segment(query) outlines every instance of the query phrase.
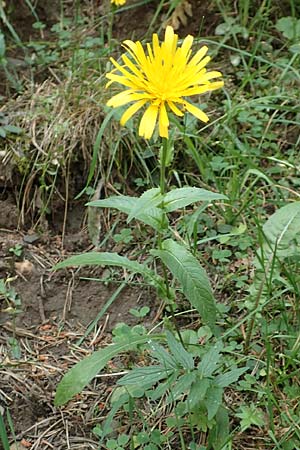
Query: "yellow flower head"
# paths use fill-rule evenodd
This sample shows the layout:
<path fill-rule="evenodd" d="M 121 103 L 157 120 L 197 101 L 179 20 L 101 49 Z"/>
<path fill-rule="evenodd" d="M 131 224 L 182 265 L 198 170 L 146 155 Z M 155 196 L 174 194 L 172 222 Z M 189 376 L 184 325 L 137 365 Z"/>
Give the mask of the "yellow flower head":
<path fill-rule="evenodd" d="M 116 5 L 117 6 L 121 6 L 125 4 L 126 2 L 126 0 L 111 0 L 111 3 Z"/>
<path fill-rule="evenodd" d="M 168 110 L 179 116 L 183 116 L 186 110 L 205 123 L 209 120 L 208 116 L 199 108 L 186 101 L 184 97 L 200 94 L 223 87 L 223 81 L 216 81 L 212 82 L 209 80 L 223 76 L 219 71 L 208 72 L 205 67 L 210 60 L 210 56 L 205 56 L 209 48 L 203 46 L 191 59 L 191 49 L 193 41 L 193 37 L 189 35 L 184 39 L 181 46 L 177 48 L 178 35 L 174 33 L 172 26 L 167 26 L 165 33 L 165 39 L 160 45 L 157 34 L 153 34 L 152 45 L 147 44 L 147 55 L 139 41 L 135 42 L 128 40 L 124 41 L 123 46 L 130 55 L 122 54 L 123 66 L 111 57 L 115 69 L 105 76 L 110 80 L 106 87 L 110 86 L 114 81 L 128 88 L 112 97 L 107 103 L 108 106 L 117 107 L 133 102 L 121 117 L 121 126 L 125 124 L 140 108 L 148 104 L 139 125 L 139 135 L 147 139 L 151 138 L 158 117 L 159 133 L 161 137 L 168 137 L 168 129 L 169 125 Z"/>

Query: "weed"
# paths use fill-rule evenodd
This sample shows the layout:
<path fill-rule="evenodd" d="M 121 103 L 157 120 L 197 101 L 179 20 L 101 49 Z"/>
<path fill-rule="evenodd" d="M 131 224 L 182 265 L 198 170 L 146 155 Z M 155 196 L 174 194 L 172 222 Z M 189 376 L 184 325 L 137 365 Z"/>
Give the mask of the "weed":
<path fill-rule="evenodd" d="M 138 411 L 138 400 L 144 397 L 149 408 L 147 423 L 157 414 L 161 404 L 171 411 L 163 426 L 173 431 L 167 438 L 169 446 L 177 442 L 180 448 L 200 448 L 196 436 L 206 431 L 208 448 L 221 448 L 231 442 L 228 413 L 223 403 L 223 389 L 236 382 L 247 368 L 238 366 L 243 360 L 253 371 L 257 363 L 258 376 L 248 375 L 238 385 L 241 392 L 251 391 L 262 404 L 238 405 L 235 415 L 240 421 L 241 432 L 253 427 L 264 428 L 265 409 L 273 418 L 273 409 L 277 404 L 272 395 L 270 370 L 274 370 L 274 355 L 270 348 L 266 365 L 259 358 L 256 363 L 251 359 L 250 351 L 256 354 L 267 341 L 272 328 L 265 316 L 272 313 L 272 303 L 283 312 L 280 328 L 283 333 L 295 334 L 290 325 L 291 305 L 287 299 L 279 305 L 278 298 L 290 292 L 297 300 L 298 296 L 294 275 L 288 282 L 292 260 L 296 255 L 292 242 L 297 242 L 298 204 L 294 203 L 279 210 L 262 226 L 266 194 L 270 195 L 281 207 L 286 199 L 285 191 L 277 180 L 287 167 L 284 163 L 273 167 L 267 163 L 282 156 L 282 145 L 278 138 L 282 124 L 290 128 L 296 120 L 297 109 L 293 95 L 294 82 L 298 75 L 293 70 L 294 59 L 271 61 L 266 53 L 269 47 L 262 40 L 268 6 L 261 7 L 254 19 L 250 19 L 250 5 L 240 1 L 241 16 L 230 21 L 224 9 L 225 25 L 217 27 L 216 34 L 225 38 L 218 46 L 232 52 L 230 60 L 241 88 L 234 93 L 229 88 L 224 105 L 225 114 L 201 130 L 205 138 L 200 140 L 193 121 L 186 121 L 184 127 L 176 118 L 171 121 L 179 128 L 172 137 L 177 145 L 182 142 L 201 174 L 201 186 L 213 184 L 229 199 L 214 206 L 214 220 L 211 212 L 204 212 L 212 198 L 203 196 L 201 208 L 186 210 L 192 203 L 192 197 L 200 201 L 200 191 L 182 186 L 199 181 L 188 168 L 184 159 L 185 168 L 180 165 L 180 158 L 171 143 L 160 148 L 160 191 L 154 187 L 135 200 L 128 196 L 118 196 L 92 202 L 89 206 L 112 207 L 128 214 L 128 224 L 135 218 L 159 232 L 180 237 L 181 245 L 169 238 L 161 243 L 158 249 L 149 253 L 161 260 L 166 269 L 177 279 L 176 283 L 149 271 L 149 265 L 139 265 L 122 257 L 102 253 L 76 256 L 57 266 L 92 264 L 120 265 L 142 274 L 154 286 L 170 307 L 171 319 L 164 321 L 165 335 L 147 334 L 144 328 L 131 328 L 122 324 L 114 330 L 115 347 L 111 347 L 111 357 L 122 349 L 130 349 L 147 355 L 147 364 L 131 370 L 117 382 L 120 386 L 112 399 L 107 421 L 96 429 L 100 440 L 113 448 L 122 447 L 118 440 L 109 438 L 114 417 L 120 409 L 129 421 L 133 445 L 141 445 L 145 448 L 164 448 L 165 443 L 152 441 L 147 427 Z M 229 325 L 222 339 L 218 339 L 219 332 L 209 317 L 210 305 L 202 298 L 205 311 L 193 298 L 188 272 L 196 271 L 200 280 L 202 271 L 196 270 L 196 257 L 199 253 L 199 246 L 211 256 L 212 264 L 225 276 L 229 263 L 240 270 L 229 275 L 232 293 L 239 292 L 241 311 L 246 310 L 245 316 L 233 325 L 226 313 L 237 305 L 219 305 L 225 319 L 218 318 L 221 323 Z M 175 318 L 179 285 L 183 293 L 214 332 L 218 338 L 199 346 L 198 334 L 191 333 L 187 344 L 185 330 L 179 329 Z M 62 403 L 81 388 L 76 382 L 67 395 L 64 389 L 84 366 L 83 360 L 62 381 L 57 390 L 57 402 Z M 268 69 L 280 80 L 283 76 L 292 91 L 288 94 L 285 87 L 278 90 L 270 80 Z M 249 40 L 256 22 L 260 22 L 262 27 L 254 48 Z M 180 186 L 161 197 L 168 185 L 168 173 Z M 103 349 L 98 356 L 104 355 L 97 367 L 98 372 L 109 358 L 107 349 Z M 174 234 L 171 214 L 181 209 Z M 251 263 L 253 246 L 258 242 L 257 258 Z M 258 388 L 260 378 L 267 377 L 267 388 Z M 215 367 L 208 374 L 200 371 L 205 367 L 210 371 L 208 361 Z M 135 183 L 140 187 L 148 185 L 138 177 Z M 123 239 L 131 236 L 130 229 L 125 227 Z M 160 215 L 160 209 L 168 213 L 168 221 Z M 155 152 L 148 148 L 145 156 L 153 157 Z M 184 238 L 193 254 L 181 244 Z M 254 267 L 254 277 L 248 274 L 249 267 Z M 134 123 L 129 123 L 128 128 L 134 134 Z M 84 364 L 89 364 L 97 357 L 93 355 Z M 92 378 L 94 372 L 86 376 L 85 383 Z M 240 326 L 244 333 L 243 346 L 241 340 Z M 229 384 L 218 384 L 224 378 Z M 183 430 L 189 430 L 189 441 Z M 255 207 L 256 215 L 250 209 Z M 273 322 L 277 315 L 273 312 Z M 284 77 L 288 72 L 291 78 Z"/>
<path fill-rule="evenodd" d="M 226 74 L 223 92 L 202 98 L 201 109 L 214 110 L 214 119 L 203 125 L 191 117 L 170 117 L 169 145 L 163 146 L 156 134 L 151 142 L 139 140 L 135 119 L 131 118 L 123 129 L 117 124 L 126 110 L 107 110 L 104 72 L 109 71 L 108 56 L 113 53 L 117 62 L 119 44 L 114 38 L 113 18 L 140 6 L 128 5 L 108 12 L 90 24 L 77 7 L 76 21 L 63 17 L 48 32 L 49 40 L 42 37 L 46 25 L 36 17 L 34 27 L 41 35 L 41 39 L 22 44 L 2 7 L 2 21 L 6 23 L 7 35 L 0 34 L 0 63 L 12 88 L 17 89 L 17 78 L 9 63 L 10 39 L 28 49 L 25 58 L 33 77 L 43 74 L 34 87 L 22 80 L 23 92 L 17 99 L 11 97 L 0 113 L 1 154 L 24 177 L 19 196 L 23 218 L 30 209 L 33 222 L 39 227 L 42 216 L 50 217 L 53 206 L 51 200 L 59 190 L 63 203 L 76 196 L 89 200 L 89 226 L 91 238 L 98 251 L 74 257 L 58 266 L 96 264 L 121 267 L 126 275 L 86 332 L 79 345 L 130 282 L 141 288 L 148 282 L 162 300 L 157 322 L 149 331 L 142 322 L 148 313 L 148 306 L 130 310 L 139 325 L 118 324 L 112 332 L 112 345 L 95 352 L 67 373 L 58 387 L 56 402 L 62 404 L 78 393 L 116 356 L 118 382 L 115 390 L 105 405 L 105 417 L 96 410 L 94 434 L 104 448 L 120 449 L 137 448 L 148 450 L 175 448 L 199 450 L 254 447 L 288 450 L 300 447 L 299 422 L 299 273 L 299 201 L 299 128 L 299 6 L 292 0 L 283 3 L 239 1 L 235 3 L 217 0 L 215 35 L 196 40 L 196 46 L 208 45 L 215 59 L 216 68 Z M 160 20 L 189 21 L 188 5 L 194 2 L 160 1 L 154 13 L 147 33 L 152 32 Z M 18 297 L 7 282 L 3 282 L 1 299 L 12 312 L 20 308 Z M 110 216 L 109 231 L 102 236 L 101 221 L 106 216 L 95 207 L 119 210 Z M 100 251 L 112 240 L 124 253 L 118 255 Z M 87 171 L 73 190 L 71 180 L 79 165 Z M 119 282 L 119 272 L 115 269 L 100 282 Z M 212 290 L 202 266 L 206 268 L 212 284 Z M 189 276 L 195 272 L 198 284 Z M 107 191 L 119 194 L 109 198 Z"/>
<path fill-rule="evenodd" d="M 150 341 L 144 329 L 139 326 L 131 328 L 124 325 L 115 330 L 115 351 L 123 350 L 125 342 L 132 350 L 140 343 L 150 345 L 150 353 L 157 360 L 158 364 L 135 369 L 120 380 L 119 384 L 131 392 L 128 396 L 121 396 L 111 410 L 101 436 L 101 442 L 108 433 L 112 419 L 120 407 L 131 409 L 135 398 L 145 396 L 152 400 L 164 399 L 166 405 L 172 404 L 174 411 L 173 423 L 170 417 L 167 422 L 168 427 L 177 426 L 181 447 L 186 448 L 185 439 L 182 430 L 187 421 L 193 437 L 194 428 L 202 432 L 211 429 L 208 438 L 216 445 L 227 439 L 228 431 L 225 424 L 228 420 L 226 409 L 222 405 L 223 389 L 238 379 L 245 369 L 236 368 L 215 377 L 217 362 L 221 357 L 221 342 L 201 351 L 202 361 L 196 366 L 191 350 L 187 351 L 176 318 L 174 310 L 176 306 L 175 280 L 177 280 L 184 295 L 201 316 L 204 323 L 208 325 L 215 334 L 219 335 L 216 319 L 216 308 L 207 275 L 196 259 L 185 246 L 170 238 L 169 216 L 172 212 L 200 201 L 205 202 L 226 198 L 224 196 L 198 188 L 183 187 L 167 191 L 167 172 L 174 158 L 173 145 L 165 138 L 168 130 L 160 123 L 160 132 L 164 137 L 158 160 L 160 172 L 159 183 L 161 187 L 148 189 L 138 198 L 121 195 L 102 200 L 95 200 L 87 205 L 97 207 L 113 207 L 127 214 L 129 223 L 134 218 L 154 229 L 158 234 L 157 248 L 149 252 L 155 257 L 159 258 L 163 264 L 163 278 L 148 266 L 113 253 L 88 253 L 71 258 L 57 265 L 58 268 L 74 265 L 92 264 L 124 267 L 131 271 L 141 273 L 150 284 L 155 286 L 159 295 L 167 304 L 172 316 L 173 325 L 166 323 L 166 340 L 169 353 L 159 344 L 151 340 L 160 337 L 154 335 Z M 82 361 L 63 379 L 58 388 L 56 399 L 56 404 L 62 404 L 73 394 L 78 391 L 77 382 L 70 385 L 68 377 L 77 378 L 76 374 L 82 365 L 87 366 L 87 361 Z M 139 131 L 147 137 L 151 137 L 155 123 L 149 128 L 146 120 Z M 112 448 L 120 448 L 120 443 L 114 439 L 105 443 Z M 165 39 L 173 39 L 173 32 L 169 26 Z M 82 383 L 86 383 L 93 374 L 86 370 L 85 380 L 81 379 Z M 199 111 L 192 105 L 190 110 L 203 118 Z M 172 274 L 174 281 L 170 282 L 167 270 Z M 101 369 L 102 363 L 97 365 L 97 371 Z M 108 355 L 98 361 L 106 361 Z M 181 396 L 188 395 L 186 402 Z M 175 330 L 180 342 L 174 336 Z M 138 394 L 133 394 L 137 387 Z"/>
<path fill-rule="evenodd" d="M 22 244 L 17 244 L 13 247 L 9 248 L 9 252 L 10 252 L 16 256 L 16 257 L 20 257 L 21 256 L 23 252 L 23 248 Z"/>
<path fill-rule="evenodd" d="M 146 317 L 149 312 L 150 312 L 150 308 L 148 306 L 144 306 L 139 309 L 137 309 L 133 308 L 128 311 L 135 317 L 140 318 Z"/>
<path fill-rule="evenodd" d="M 3 414 L 4 410 L 1 406 L 0 411 L 0 440 L 3 446 L 3 449 L 5 450 L 9 450 L 10 448 L 8 436 L 6 428 L 3 417 Z"/>
<path fill-rule="evenodd" d="M 22 312 L 22 305 L 20 297 L 13 287 L 10 287 L 10 283 L 13 279 L 5 279 L 7 280 L 0 279 L 0 300 L 4 300 L 6 304 L 4 308 L 1 308 L 1 311 L 7 314 L 11 317 L 13 326 L 13 336 L 10 338 L 8 343 L 10 347 L 11 356 L 15 359 L 19 359 L 21 354 L 19 345 L 18 340 L 16 336 L 16 316 Z"/>

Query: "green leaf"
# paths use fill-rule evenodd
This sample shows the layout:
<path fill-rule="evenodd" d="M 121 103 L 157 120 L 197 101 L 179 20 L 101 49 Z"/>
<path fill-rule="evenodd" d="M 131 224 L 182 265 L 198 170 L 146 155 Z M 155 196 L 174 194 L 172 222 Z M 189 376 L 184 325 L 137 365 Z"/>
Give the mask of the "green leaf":
<path fill-rule="evenodd" d="M 261 409 L 256 407 L 252 402 L 249 406 L 243 405 L 239 408 L 241 412 L 236 414 L 237 417 L 241 419 L 241 431 L 244 431 L 253 425 L 255 425 L 259 427 L 264 425 L 265 421 L 264 416 Z"/>
<path fill-rule="evenodd" d="M 171 387 L 170 392 L 166 400 L 166 404 L 172 403 L 173 402 L 177 400 L 182 394 L 186 394 L 190 389 L 191 385 L 193 384 L 195 380 L 197 375 L 195 371 L 191 372 L 189 372 L 185 373 L 178 378 L 173 386 Z"/>
<path fill-rule="evenodd" d="M 248 178 L 251 174 L 256 176 L 259 180 L 260 178 L 263 179 L 268 184 L 269 184 L 271 187 L 274 183 L 266 174 L 261 171 L 257 169 L 248 169 L 245 174 L 244 177 L 241 188 L 245 185 Z"/>
<path fill-rule="evenodd" d="M 257 252 L 257 256 L 254 259 L 253 264 L 256 269 L 255 276 L 252 284 L 249 289 L 252 299 L 257 298 L 257 294 L 264 297 L 277 277 L 282 282 L 286 282 L 280 276 L 280 263 L 287 258 L 299 255 L 300 245 L 300 202 L 295 201 L 277 210 L 267 221 L 263 227 L 264 240 Z M 262 286 L 264 286 L 265 281 L 271 284 L 260 292 Z"/>
<path fill-rule="evenodd" d="M 130 212 L 128 216 L 127 222 L 130 222 L 133 218 L 137 218 L 141 215 L 147 215 L 147 210 L 151 210 L 151 209 L 156 207 L 162 203 L 163 197 L 161 194 L 160 188 L 152 188 L 143 193 L 140 198 L 134 198 L 135 202 L 134 206 Z"/>
<path fill-rule="evenodd" d="M 167 331 L 166 333 L 167 341 L 170 351 L 174 357 L 174 358 L 178 364 L 182 367 L 187 370 L 191 370 L 194 369 L 194 363 L 193 356 L 185 350 L 185 349 L 179 341 L 177 341 L 173 334 L 171 332 Z"/>
<path fill-rule="evenodd" d="M 167 369 L 161 365 L 157 365 L 153 366 L 139 367 L 132 370 L 127 374 L 120 379 L 117 383 L 119 385 L 136 385 L 134 386 L 146 385 L 148 388 L 152 386 L 157 382 L 162 379 L 168 377 L 169 373 L 173 372 L 173 369 Z"/>
<path fill-rule="evenodd" d="M 10 133 L 19 134 L 23 131 L 22 128 L 12 125 L 5 125 L 4 127 L 6 132 Z"/>
<path fill-rule="evenodd" d="M 217 413 L 222 403 L 223 390 L 220 386 L 211 385 L 208 389 L 204 400 L 206 408 L 207 408 L 208 416 L 208 420 L 210 421 Z"/>
<path fill-rule="evenodd" d="M 114 344 L 95 352 L 91 355 L 85 358 L 72 367 L 63 378 L 58 385 L 54 402 L 55 406 L 59 406 L 66 403 L 75 395 L 81 392 L 84 387 L 104 368 L 108 361 L 118 354 L 124 352 L 128 351 L 135 347 L 136 345 L 145 343 L 149 340 L 149 336 L 133 336 L 129 342 Z M 151 336 L 152 340 L 156 336 Z"/>
<path fill-rule="evenodd" d="M 129 440 L 130 437 L 129 436 L 125 434 L 122 434 L 118 436 L 118 444 L 121 446 L 125 446 Z"/>
<path fill-rule="evenodd" d="M 179 372 L 178 368 L 177 370 L 174 370 L 173 374 L 172 374 L 168 377 L 166 381 L 161 381 L 154 390 L 148 391 L 147 393 L 147 397 L 154 401 L 155 401 L 163 397 L 169 390 L 171 385 L 177 378 Z"/>
<path fill-rule="evenodd" d="M 118 444 L 118 443 L 116 439 L 110 439 L 106 441 L 106 446 L 108 450 L 117 450 Z"/>
<path fill-rule="evenodd" d="M 117 390 L 118 389 L 123 389 L 121 388 L 117 388 L 113 393 L 111 399 L 111 405 L 108 414 L 104 423 L 101 428 L 101 432 L 99 442 L 99 447 L 102 442 L 103 442 L 104 438 L 112 432 L 112 426 L 113 420 L 118 411 L 120 410 L 122 406 L 128 403 L 129 395 L 127 392 L 125 392 L 119 396 L 116 400 L 112 401 L 112 398 Z"/>
<path fill-rule="evenodd" d="M 193 187 L 182 187 L 184 188 L 179 188 L 169 191 L 165 196 L 164 200 L 164 204 L 166 212 L 171 212 L 197 202 L 202 201 L 206 202 L 215 200 L 226 199 L 227 197 L 221 194 L 216 193 L 208 191 L 204 189 Z"/>
<path fill-rule="evenodd" d="M 103 135 L 108 124 L 114 114 L 114 108 L 110 109 L 105 115 L 93 146 L 93 150 L 92 159 L 89 165 L 89 172 L 85 188 L 74 198 L 77 199 L 79 198 L 83 195 L 90 184 L 93 178 L 95 172 L 101 145 L 102 145 L 103 139 Z"/>
<path fill-rule="evenodd" d="M 191 409 L 192 408 L 193 408 L 199 404 L 204 398 L 209 387 L 211 383 L 211 381 L 207 378 L 203 378 L 197 377 L 196 381 L 193 383 L 188 397 L 188 401 Z"/>
<path fill-rule="evenodd" d="M 294 44 L 289 47 L 289 51 L 294 54 L 300 54 L 300 43 L 296 43 L 298 44 Z"/>
<path fill-rule="evenodd" d="M 274 213 L 263 226 L 263 231 L 266 239 L 266 243 L 264 246 L 264 255 L 266 259 L 269 259 L 272 254 L 276 252 L 276 258 L 284 258 L 295 254 L 299 254 L 300 221 L 300 202 L 294 202 L 281 208 Z"/>
<path fill-rule="evenodd" d="M 281 32 L 284 36 L 285 37 L 290 40 L 294 40 L 300 37 L 300 20 L 295 17 L 287 16 L 288 17 L 283 17 L 278 20 L 276 24 L 276 29 Z"/>
<path fill-rule="evenodd" d="M 118 195 L 120 196 L 114 196 L 99 200 L 95 200 L 87 203 L 86 206 L 101 207 L 115 208 L 116 209 L 127 214 L 129 214 L 132 208 L 134 207 L 135 203 L 135 198 L 130 196 Z"/>
<path fill-rule="evenodd" d="M 148 343 L 149 345 L 154 358 L 157 359 L 164 368 L 171 368 L 175 369 L 178 368 L 177 362 L 176 361 L 174 357 L 164 349 L 164 347 L 157 343 L 151 340 L 150 339 Z"/>
<path fill-rule="evenodd" d="M 148 306 L 144 306 L 139 309 L 133 308 L 130 309 L 129 312 L 131 314 L 135 317 L 138 318 L 142 318 L 146 316 L 150 311 L 150 308 Z"/>
<path fill-rule="evenodd" d="M 235 18 L 229 17 L 227 19 L 226 17 L 226 22 L 223 22 L 218 25 L 215 30 L 215 34 L 218 36 L 226 35 L 231 33 L 236 21 Z"/>
<path fill-rule="evenodd" d="M 219 386 L 223 388 L 227 387 L 231 384 L 237 381 L 242 374 L 249 369 L 246 367 L 242 368 L 236 368 L 229 371 L 223 374 L 220 374 L 214 378 L 214 382 Z"/>
<path fill-rule="evenodd" d="M 7 433 L 4 421 L 1 410 L 0 411 L 0 443 L 2 443 L 3 447 L 4 450 L 10 450 L 10 447 Z"/>
<path fill-rule="evenodd" d="M 216 423 L 213 428 L 209 433 L 209 438 L 208 442 L 211 447 L 215 450 L 224 450 L 231 447 L 225 445 L 230 441 L 229 435 L 230 436 L 229 416 L 227 411 L 225 407 L 220 407 L 217 412 L 215 419 Z"/>
<path fill-rule="evenodd" d="M 139 263 L 135 261 L 132 261 L 127 258 L 116 253 L 102 252 L 89 252 L 70 257 L 54 266 L 54 270 L 65 268 L 71 266 L 83 266 L 87 265 L 108 266 L 115 266 L 122 267 L 127 269 L 133 273 L 140 273 L 149 278 L 153 280 L 158 280 L 158 276 L 151 270 L 146 266 Z"/>
<path fill-rule="evenodd" d="M 113 196 L 106 199 L 97 200 L 87 203 L 87 206 L 97 207 L 101 207 L 114 208 L 122 212 L 123 212 L 129 216 L 135 209 L 137 204 L 138 198 L 134 197 L 119 195 L 121 196 Z M 160 230 L 160 224 L 162 220 L 162 215 L 163 213 L 161 209 L 156 207 L 151 207 L 143 210 L 135 211 L 135 217 L 142 222 L 150 226 L 156 230 Z"/>
<path fill-rule="evenodd" d="M 182 290 L 184 294 L 191 304 L 199 313 L 205 324 L 208 324 L 211 328 L 215 330 L 216 312 L 216 308 L 214 298 L 208 277 L 205 271 L 197 260 L 185 247 L 170 239 L 163 241 L 163 250 L 152 250 L 152 254 L 159 257 L 172 273 L 179 282 Z"/>
<path fill-rule="evenodd" d="M 3 33 L 0 30 L 0 61 L 3 57 L 4 59 L 6 49 L 5 40 Z"/>
<path fill-rule="evenodd" d="M 219 341 L 218 343 L 208 350 L 208 352 L 204 354 L 204 355 L 198 366 L 198 370 L 202 377 L 210 377 L 216 369 L 221 357 L 220 356 L 220 352 L 222 349 L 222 345 Z"/>
<path fill-rule="evenodd" d="M 0 4 L 0 18 L 2 21 L 6 26 L 10 32 L 14 39 L 19 45 L 22 49 L 23 48 L 25 47 L 15 30 L 13 26 L 11 25 L 10 21 L 7 17 L 4 10 L 4 2 L 1 1 Z"/>

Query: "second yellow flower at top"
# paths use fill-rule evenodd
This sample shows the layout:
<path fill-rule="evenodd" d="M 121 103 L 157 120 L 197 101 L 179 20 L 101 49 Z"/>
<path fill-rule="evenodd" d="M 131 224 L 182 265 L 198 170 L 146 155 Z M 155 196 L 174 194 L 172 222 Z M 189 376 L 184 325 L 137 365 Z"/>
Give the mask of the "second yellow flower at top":
<path fill-rule="evenodd" d="M 121 6 L 125 4 L 126 2 L 126 0 L 111 0 L 111 4 L 115 4 L 117 6 Z"/>

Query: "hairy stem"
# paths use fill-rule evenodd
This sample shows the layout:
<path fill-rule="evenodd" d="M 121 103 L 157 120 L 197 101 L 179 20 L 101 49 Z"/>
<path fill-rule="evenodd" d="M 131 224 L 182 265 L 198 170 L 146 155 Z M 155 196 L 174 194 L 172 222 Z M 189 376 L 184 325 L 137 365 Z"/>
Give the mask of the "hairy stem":
<path fill-rule="evenodd" d="M 163 137 L 163 144 L 160 161 L 160 188 L 162 196 L 166 193 L 166 185 L 167 187 L 166 178 L 166 170 L 168 154 L 168 139 Z M 172 298 L 170 290 L 170 286 L 168 277 L 168 273 L 166 268 L 163 264 L 163 272 L 166 289 L 166 294 L 168 299 L 170 300 L 169 305 L 172 318 L 175 327 L 181 344 L 185 347 L 180 331 L 176 318 L 172 302 Z M 161 251 L 162 249 L 162 241 L 164 236 L 165 230 L 164 226 L 165 218 L 165 212 L 163 218 L 162 228 L 158 236 L 158 246 Z M 164 205 L 162 201 L 162 210 Z"/>

